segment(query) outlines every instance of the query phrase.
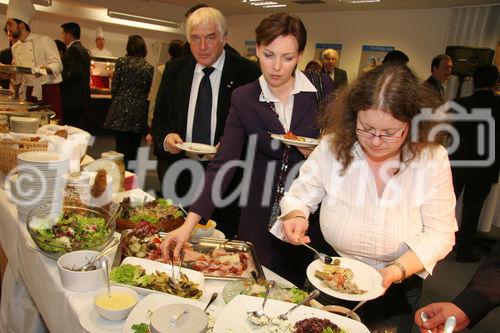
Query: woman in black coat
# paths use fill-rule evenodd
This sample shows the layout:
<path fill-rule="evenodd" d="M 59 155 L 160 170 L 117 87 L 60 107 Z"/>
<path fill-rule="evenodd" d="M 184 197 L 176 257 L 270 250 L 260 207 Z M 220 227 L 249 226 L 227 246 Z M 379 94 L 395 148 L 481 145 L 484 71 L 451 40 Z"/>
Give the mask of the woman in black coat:
<path fill-rule="evenodd" d="M 124 154 L 124 159 L 127 167 L 129 160 L 135 160 L 142 136 L 147 134 L 148 96 L 152 81 L 154 69 L 145 59 L 147 52 L 146 44 L 141 36 L 135 35 L 129 36 L 126 49 L 127 53 L 125 57 L 119 58 L 116 63 L 111 89 L 112 103 L 108 113 L 104 127 L 115 131 L 116 147 L 117 151 Z"/>

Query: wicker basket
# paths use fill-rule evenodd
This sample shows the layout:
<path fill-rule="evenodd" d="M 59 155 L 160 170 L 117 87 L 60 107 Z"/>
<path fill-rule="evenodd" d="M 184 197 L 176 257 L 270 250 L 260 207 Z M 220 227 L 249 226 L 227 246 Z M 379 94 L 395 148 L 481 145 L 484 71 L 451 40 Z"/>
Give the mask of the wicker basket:
<path fill-rule="evenodd" d="M 6 173 L 17 166 L 17 157 L 20 153 L 32 151 L 47 151 L 48 147 L 48 142 L 38 142 L 24 141 L 8 139 L 3 139 L 5 140 L 0 140 L 0 171 Z"/>

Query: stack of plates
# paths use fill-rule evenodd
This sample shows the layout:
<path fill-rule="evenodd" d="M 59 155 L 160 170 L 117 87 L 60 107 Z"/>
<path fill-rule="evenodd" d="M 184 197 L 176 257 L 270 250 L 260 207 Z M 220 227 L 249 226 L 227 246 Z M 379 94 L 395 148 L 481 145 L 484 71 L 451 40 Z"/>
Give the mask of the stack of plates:
<path fill-rule="evenodd" d="M 36 133 L 36 132 L 39 127 L 39 119 L 37 118 L 25 117 L 15 117 L 15 116 L 10 118 L 10 130 L 11 132 L 22 133 Z"/>
<path fill-rule="evenodd" d="M 18 173 L 17 177 L 11 177 L 11 193 L 17 205 L 18 216 L 21 221 L 26 221 L 29 213 L 32 209 L 42 205 L 49 205 L 49 211 L 57 217 L 62 210 L 63 202 L 64 182 L 63 175 L 67 173 L 69 169 L 69 163 L 67 159 L 62 159 L 58 153 L 44 152 L 27 152 L 18 155 Z"/>

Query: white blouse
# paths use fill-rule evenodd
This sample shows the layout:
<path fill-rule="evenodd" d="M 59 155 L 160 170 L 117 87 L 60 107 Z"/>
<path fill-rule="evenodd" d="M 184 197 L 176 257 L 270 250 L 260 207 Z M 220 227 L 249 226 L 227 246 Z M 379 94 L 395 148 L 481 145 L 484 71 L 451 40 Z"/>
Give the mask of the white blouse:
<path fill-rule="evenodd" d="M 431 273 L 437 261 L 445 257 L 451 250 L 455 240 L 454 233 L 457 229 L 455 214 L 455 199 L 452 182 L 450 166 L 446 150 L 442 147 L 424 149 L 423 153 L 388 181 L 381 196 L 378 196 L 375 180 L 360 145 L 356 144 L 353 150 L 354 159 L 344 175 L 338 174 L 342 167 L 330 149 L 330 135 L 322 139 L 319 145 L 301 167 L 299 175 L 281 201 L 282 217 L 294 210 L 302 210 L 308 217 L 321 203 L 320 218 L 320 226 L 326 241 L 341 255 L 359 260 L 379 270 L 398 258 L 411 248 L 421 260 L 425 269 L 419 275 L 424 277 Z M 277 237 L 283 239 L 281 228 L 283 222 L 279 220 L 270 231 Z"/>

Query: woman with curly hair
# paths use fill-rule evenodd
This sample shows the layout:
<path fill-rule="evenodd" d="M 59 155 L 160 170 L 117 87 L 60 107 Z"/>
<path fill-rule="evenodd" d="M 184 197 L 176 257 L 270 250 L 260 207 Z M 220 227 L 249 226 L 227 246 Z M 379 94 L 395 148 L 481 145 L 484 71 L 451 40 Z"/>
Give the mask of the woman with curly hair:
<path fill-rule="evenodd" d="M 275 236 L 293 244 L 309 243 L 309 238 L 306 234 L 309 226 L 308 217 L 321 204 L 320 223 L 323 236 L 339 255 L 361 261 L 377 269 L 382 276 L 383 287 L 387 289 L 385 295 L 364 305 L 364 318 L 373 328 L 398 332 L 411 332 L 412 314 L 416 309 L 421 292 L 423 279 L 432 272 L 437 262 L 451 251 L 457 226 L 454 213 L 455 203 L 450 166 L 446 149 L 440 145 L 443 138 L 439 121 L 423 121 L 426 117 L 418 117 L 422 109 L 436 106 L 437 102 L 411 71 L 405 66 L 380 66 L 366 73 L 343 92 L 324 116 L 325 133 L 319 145 L 302 166 L 299 175 L 281 201 L 281 217 L 271 231 Z"/>

